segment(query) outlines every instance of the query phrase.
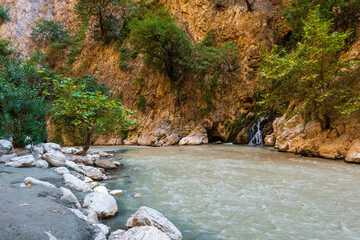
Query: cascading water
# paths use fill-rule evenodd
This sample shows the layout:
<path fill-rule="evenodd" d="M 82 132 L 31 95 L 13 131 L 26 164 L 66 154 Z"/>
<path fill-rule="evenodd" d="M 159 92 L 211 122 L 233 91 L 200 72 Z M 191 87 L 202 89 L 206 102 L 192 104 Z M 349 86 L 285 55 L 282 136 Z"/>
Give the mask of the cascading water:
<path fill-rule="evenodd" d="M 265 123 L 268 122 L 268 117 L 266 116 L 264 117 L 260 117 L 250 128 L 248 134 L 251 139 L 249 143 L 249 145 L 253 145 L 251 146 L 258 145 L 262 145 L 264 144 L 262 136 L 262 132 L 265 126 L 264 122 Z"/>

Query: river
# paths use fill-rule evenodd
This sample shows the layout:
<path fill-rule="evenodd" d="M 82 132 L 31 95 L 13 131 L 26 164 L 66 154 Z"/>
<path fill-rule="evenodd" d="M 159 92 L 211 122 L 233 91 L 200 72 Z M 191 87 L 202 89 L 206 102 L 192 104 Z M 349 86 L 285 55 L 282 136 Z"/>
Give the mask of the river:
<path fill-rule="evenodd" d="M 185 239 L 210 240 L 224 239 L 228 240 L 249 239 L 360 239 L 360 228 L 358 222 L 360 218 L 360 166 L 347 164 L 342 162 L 315 158 L 307 158 L 287 153 L 280 153 L 272 149 L 238 145 L 224 144 L 214 145 L 154 148 L 146 147 L 118 147 L 122 151 L 117 156 L 123 157 L 121 161 L 125 166 L 113 172 L 114 178 L 105 185 L 110 189 L 124 189 L 126 194 L 116 196 L 121 214 L 104 222 L 115 229 L 124 228 L 127 218 L 143 205 L 154 208 L 161 212 L 180 229 Z M 143 197 L 137 198 L 131 197 L 136 193 L 141 193 Z M 133 168 L 140 169 L 133 172 Z"/>

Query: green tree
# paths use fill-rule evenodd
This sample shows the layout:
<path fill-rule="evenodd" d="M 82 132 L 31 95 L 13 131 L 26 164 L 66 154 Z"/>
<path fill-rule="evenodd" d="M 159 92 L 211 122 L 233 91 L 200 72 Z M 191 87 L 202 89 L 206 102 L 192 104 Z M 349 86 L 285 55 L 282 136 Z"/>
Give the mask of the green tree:
<path fill-rule="evenodd" d="M 331 97 L 334 96 L 338 86 L 337 77 L 342 75 L 344 70 L 354 64 L 353 62 L 347 62 L 342 59 L 339 54 L 345 47 L 345 41 L 351 34 L 349 31 L 342 33 L 331 31 L 332 21 L 320 17 L 319 7 L 311 11 L 304 22 L 304 36 L 302 41 L 298 42 L 294 51 L 288 53 L 275 45 L 271 52 L 265 51 L 260 82 L 265 89 L 264 97 L 267 104 L 271 106 L 275 106 L 286 109 L 289 103 L 304 104 L 303 113 L 315 113 L 320 119 L 324 119 L 324 126 L 328 126 L 328 118 L 331 108 L 328 103 Z"/>
<path fill-rule="evenodd" d="M 131 35 L 131 42 L 134 46 L 134 50 L 143 53 L 144 55 L 146 65 L 154 69 L 167 74 L 171 81 L 176 82 L 179 78 L 181 74 L 189 68 L 189 64 L 192 52 L 192 47 L 190 39 L 184 31 L 176 25 L 175 20 L 172 15 L 163 9 L 161 9 L 155 13 L 147 12 L 142 19 L 136 18 L 130 23 Z"/>
<path fill-rule="evenodd" d="M 12 142 L 14 147 L 23 147 L 29 144 L 33 144 L 45 141 L 47 137 L 46 124 L 46 115 L 48 112 L 48 107 L 44 97 L 41 93 L 41 87 L 36 80 L 38 76 L 36 72 L 36 64 L 30 61 L 22 61 L 12 60 L 6 57 L 0 57 L 0 63 L 1 67 L 0 74 L 0 136 L 7 138 L 12 137 Z"/>
<path fill-rule="evenodd" d="M 88 19 L 95 17 L 97 21 L 95 36 L 99 36 L 98 38 L 106 43 L 110 42 L 112 39 L 117 38 L 119 29 L 118 28 L 118 23 L 117 19 L 114 14 L 123 4 L 127 0 L 77 0 L 75 8 L 76 12 L 82 17 Z"/>
<path fill-rule="evenodd" d="M 288 4 L 283 13 L 286 18 L 286 24 L 291 28 L 292 32 L 291 47 L 299 41 L 300 41 L 304 33 L 304 16 L 307 16 L 311 10 L 318 6 L 318 10 L 321 15 L 325 18 L 330 19 L 334 19 L 333 24 L 331 28 L 333 30 L 344 32 L 350 28 L 356 29 L 359 24 L 360 12 L 360 0 L 293 0 Z"/>
<path fill-rule="evenodd" d="M 9 9 L 5 8 L 2 6 L 0 6 L 0 24 L 1 24 L 5 22 L 10 20 L 10 18 L 8 14 Z"/>
<path fill-rule="evenodd" d="M 137 123 L 134 118 L 131 118 L 132 112 L 122 107 L 120 101 L 117 99 L 110 100 L 108 96 L 99 91 L 87 91 L 90 89 L 84 84 L 78 84 L 73 80 L 69 78 L 62 78 L 58 76 L 54 79 L 56 94 L 56 98 L 53 104 L 52 112 L 55 123 L 63 127 L 64 132 L 72 142 L 83 146 L 83 154 L 85 154 L 92 144 L 95 136 L 111 133 L 118 134 L 136 125 Z"/>

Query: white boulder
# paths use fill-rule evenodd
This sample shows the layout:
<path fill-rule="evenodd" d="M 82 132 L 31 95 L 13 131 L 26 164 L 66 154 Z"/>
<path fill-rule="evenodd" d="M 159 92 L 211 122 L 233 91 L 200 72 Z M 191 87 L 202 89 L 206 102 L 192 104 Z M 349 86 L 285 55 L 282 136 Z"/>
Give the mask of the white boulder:
<path fill-rule="evenodd" d="M 157 228 L 164 233 L 172 240 L 180 240 L 182 239 L 182 235 L 180 231 L 162 214 L 156 210 L 145 206 L 143 206 L 134 214 L 133 221 L 133 227 L 146 226 L 153 226 Z"/>
<path fill-rule="evenodd" d="M 74 162 L 66 160 L 65 165 L 67 167 L 72 170 L 82 174 L 84 174 L 84 172 L 80 167 L 79 165 Z"/>
<path fill-rule="evenodd" d="M 200 125 L 194 129 L 189 135 L 184 138 L 181 139 L 179 143 L 179 145 L 194 145 L 207 144 L 208 142 L 208 137 L 206 129 L 202 126 Z"/>
<path fill-rule="evenodd" d="M 43 148 L 46 154 L 47 153 L 59 153 L 60 151 L 60 154 L 62 150 L 60 146 L 61 145 L 59 145 L 55 143 L 45 143 L 43 146 Z"/>
<path fill-rule="evenodd" d="M 17 157 L 17 154 L 13 153 L 15 154 L 11 154 L 3 155 L 0 157 L 0 163 L 4 163 L 10 159 L 13 158 Z"/>
<path fill-rule="evenodd" d="M 7 154 L 10 150 L 12 147 L 12 143 L 10 141 L 6 140 L 0 140 L 0 156 L 4 154 Z"/>
<path fill-rule="evenodd" d="M 84 171 L 86 176 L 94 180 L 101 180 L 103 176 L 103 173 L 98 169 L 94 167 L 86 166 L 82 166 L 82 168 Z"/>
<path fill-rule="evenodd" d="M 52 184 L 44 181 L 43 181 L 30 177 L 26 177 L 23 182 L 27 185 L 35 185 L 44 186 L 50 188 L 55 188 L 57 187 Z"/>
<path fill-rule="evenodd" d="M 48 168 L 49 166 L 48 162 L 44 160 L 38 160 L 37 159 L 36 164 L 35 166 L 39 168 Z"/>
<path fill-rule="evenodd" d="M 60 188 L 60 189 L 62 192 L 63 196 L 61 198 L 62 200 L 67 201 L 74 204 L 77 208 L 81 208 L 81 206 L 77 198 L 76 197 L 70 190 L 63 187 Z"/>
<path fill-rule="evenodd" d="M 118 212 L 119 210 L 116 201 L 114 197 L 107 193 L 99 192 L 93 192 L 85 196 L 83 207 L 95 212 L 98 216 L 100 218 L 107 218 L 115 216 Z"/>
<path fill-rule="evenodd" d="M 155 227 L 147 226 L 143 226 L 141 227 L 135 227 L 127 231 L 119 230 L 114 232 L 109 236 L 108 240 L 170 240 L 170 238 L 165 234 L 156 228 Z"/>
<path fill-rule="evenodd" d="M 7 161 L 5 164 L 6 167 L 13 167 L 17 168 L 26 167 L 33 167 L 36 165 L 36 161 L 33 155 L 27 155 L 25 156 L 15 157 L 8 160 Z"/>
<path fill-rule="evenodd" d="M 95 192 L 99 192 L 109 194 L 109 190 L 104 186 L 99 186 L 93 189 Z"/>
<path fill-rule="evenodd" d="M 60 152 L 51 152 L 43 155 L 42 158 L 45 160 L 51 165 L 55 167 L 63 167 L 65 165 L 66 159 L 65 155 Z"/>
<path fill-rule="evenodd" d="M 75 191 L 82 192 L 90 192 L 92 191 L 90 187 L 84 182 L 72 175 L 67 173 L 66 173 L 62 175 L 64 176 L 63 177 L 65 185 L 66 186 Z"/>
<path fill-rule="evenodd" d="M 57 167 L 59 168 L 55 168 L 54 171 L 61 175 L 62 175 L 67 173 L 68 175 L 70 173 L 68 169 L 65 167 Z"/>

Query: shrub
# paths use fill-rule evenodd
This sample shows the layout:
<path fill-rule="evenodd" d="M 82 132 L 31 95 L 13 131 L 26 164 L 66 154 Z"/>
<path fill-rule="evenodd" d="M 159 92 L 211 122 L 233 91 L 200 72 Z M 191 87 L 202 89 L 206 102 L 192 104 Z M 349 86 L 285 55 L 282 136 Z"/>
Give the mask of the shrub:
<path fill-rule="evenodd" d="M 54 48 L 58 48 L 60 49 L 64 48 L 69 45 L 71 40 L 70 39 L 67 31 L 65 30 L 63 25 L 52 20 L 41 20 L 38 24 L 33 27 L 32 26 L 32 31 L 31 36 L 35 39 L 39 41 L 41 41 L 52 44 Z"/>
<path fill-rule="evenodd" d="M 145 113 L 146 109 L 146 100 L 144 95 L 140 95 L 138 100 L 137 103 L 137 107 L 141 112 Z"/>
<path fill-rule="evenodd" d="M 0 124 L 0 136 L 13 139 L 13 147 L 23 147 L 29 144 L 33 144 L 45 141 L 47 137 L 45 116 L 48 112 L 48 108 L 44 96 L 42 96 L 40 86 L 37 81 L 38 77 L 39 77 L 36 71 L 37 64 L 30 61 L 20 62 L 22 61 L 10 60 L 9 58 L 1 57 L 0 60 L 1 67 L 0 74 L 0 115 L 1 119 Z"/>
<path fill-rule="evenodd" d="M 10 18 L 8 14 L 9 9 L 8 11 L 8 9 L 3 7 L 4 6 L 0 6 L 0 24 L 4 23 L 5 22 L 10 20 Z"/>
<path fill-rule="evenodd" d="M 0 39 L 0 55 L 3 56 L 8 56 L 12 54 L 14 52 L 10 49 L 10 45 L 12 43 L 8 40 Z"/>

